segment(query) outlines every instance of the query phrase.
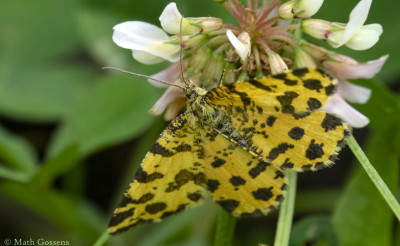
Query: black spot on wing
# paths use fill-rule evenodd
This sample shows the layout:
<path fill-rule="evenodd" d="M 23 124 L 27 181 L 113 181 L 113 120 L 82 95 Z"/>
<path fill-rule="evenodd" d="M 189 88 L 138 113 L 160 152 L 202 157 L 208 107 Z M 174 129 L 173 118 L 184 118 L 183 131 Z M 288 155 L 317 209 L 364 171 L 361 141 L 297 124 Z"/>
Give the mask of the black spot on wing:
<path fill-rule="evenodd" d="M 292 115 L 296 120 L 301 119 L 308 117 L 311 113 L 309 112 L 304 112 L 300 113 L 293 113 Z"/>
<path fill-rule="evenodd" d="M 335 92 L 336 88 L 336 86 L 332 84 L 330 85 L 325 87 L 325 91 L 326 95 L 330 96 L 331 95 Z"/>
<path fill-rule="evenodd" d="M 306 156 L 309 160 L 313 160 L 322 157 L 324 154 L 324 152 L 322 148 L 324 145 L 323 143 L 319 144 L 316 143 L 314 139 L 312 139 L 310 144 L 307 150 L 306 151 Z"/>
<path fill-rule="evenodd" d="M 294 145 L 286 143 L 282 143 L 278 145 L 278 147 L 273 148 L 269 153 L 268 159 L 272 160 L 276 159 L 279 155 L 285 153 L 288 149 L 293 148 L 294 148 Z"/>
<path fill-rule="evenodd" d="M 154 203 L 150 204 L 145 207 L 146 212 L 150 213 L 151 214 L 155 214 L 159 212 L 164 210 L 167 206 L 166 204 L 162 202 L 157 202 L 159 203 Z"/>
<path fill-rule="evenodd" d="M 285 73 L 281 73 L 283 74 L 274 75 L 271 77 L 278 79 L 283 80 L 284 84 L 290 86 L 297 85 L 297 80 L 292 80 L 287 78 L 287 74 Z"/>
<path fill-rule="evenodd" d="M 249 174 L 253 179 L 255 178 L 261 173 L 265 171 L 267 166 L 268 166 L 268 164 L 264 162 L 261 162 L 257 163 L 256 167 L 252 168 L 249 170 Z"/>
<path fill-rule="evenodd" d="M 271 87 L 267 85 L 265 85 L 259 81 L 252 79 L 254 80 L 249 80 L 248 82 L 257 88 L 268 91 L 272 91 Z"/>
<path fill-rule="evenodd" d="M 183 143 L 173 149 L 177 152 L 186 152 L 190 151 L 188 152 L 192 151 L 192 147 L 189 145 L 185 143 Z"/>
<path fill-rule="evenodd" d="M 218 188 L 220 184 L 218 180 L 208 179 L 210 180 L 207 180 L 208 191 L 209 190 L 211 192 L 213 192 L 218 189 Z"/>
<path fill-rule="evenodd" d="M 243 185 L 246 183 L 246 180 L 239 176 L 232 176 L 230 180 L 229 179 L 230 183 L 234 186 L 238 186 Z"/>
<path fill-rule="evenodd" d="M 308 107 L 310 111 L 311 111 L 321 108 L 322 104 L 318 99 L 314 98 L 309 98 L 307 102 Z"/>
<path fill-rule="evenodd" d="M 196 202 L 200 200 L 202 196 L 201 195 L 199 192 L 196 192 L 192 193 L 188 193 L 187 195 L 188 199 L 194 202 Z"/>
<path fill-rule="evenodd" d="M 226 85 L 226 88 L 230 91 L 228 92 L 233 93 L 239 95 L 240 98 L 244 105 L 247 106 L 251 104 L 251 99 L 249 98 L 247 93 L 243 92 L 236 91 L 235 86 L 234 84 L 228 84 L 230 85 Z"/>
<path fill-rule="evenodd" d="M 132 208 L 128 210 L 123 212 L 115 213 L 112 218 L 109 224 L 109 227 L 112 227 L 117 225 L 124 221 L 127 218 L 133 216 L 135 208 Z"/>
<path fill-rule="evenodd" d="M 335 130 L 337 126 L 343 125 L 342 124 L 342 120 L 341 119 L 334 116 L 330 114 L 326 114 L 324 119 L 321 124 L 321 125 L 325 130 L 325 132 L 332 131 L 330 130 Z"/>
<path fill-rule="evenodd" d="M 304 136 L 305 132 L 303 128 L 297 127 L 295 127 L 291 129 L 288 133 L 289 137 L 290 137 L 295 140 L 299 140 Z"/>
<path fill-rule="evenodd" d="M 294 109 L 293 105 L 291 105 L 294 98 L 296 98 L 300 95 L 299 94 L 293 91 L 286 91 L 284 94 L 276 97 L 277 99 L 280 103 L 282 107 L 281 111 L 284 113 L 294 113 Z"/>
<path fill-rule="evenodd" d="M 163 178 L 164 176 L 164 175 L 158 172 L 154 172 L 150 174 L 149 175 L 146 171 L 145 172 L 141 166 L 138 169 L 136 174 L 134 180 L 138 181 L 140 183 L 146 183 L 151 182 L 157 179 Z"/>
<path fill-rule="evenodd" d="M 169 192 L 171 192 L 175 190 L 178 190 L 184 185 L 190 181 L 193 181 L 195 184 L 200 185 L 204 183 L 205 183 L 205 178 L 206 180 L 204 173 L 196 173 L 196 174 L 186 169 L 181 169 L 177 175 L 176 173 L 174 180 L 176 181 L 168 183 L 168 188 L 164 191 Z"/>
<path fill-rule="evenodd" d="M 138 199 L 133 199 L 129 196 L 125 195 L 119 207 L 124 207 L 129 204 L 139 204 L 146 203 L 148 201 L 152 200 L 154 198 L 154 194 L 153 194 L 149 192 L 143 195 Z"/>
<path fill-rule="evenodd" d="M 290 159 L 288 158 L 286 158 L 283 164 L 279 166 L 283 169 L 290 169 L 294 167 L 294 165 L 291 161 L 290 163 Z"/>
<path fill-rule="evenodd" d="M 214 161 L 211 163 L 212 167 L 217 168 L 221 166 L 227 162 L 223 159 L 219 159 L 221 158 L 214 157 Z"/>
<path fill-rule="evenodd" d="M 239 205 L 239 201 L 235 200 L 232 200 L 229 199 L 225 200 L 221 200 L 216 202 L 221 205 L 223 208 L 229 212 L 233 212 Z"/>
<path fill-rule="evenodd" d="M 274 178 L 274 179 L 283 178 L 286 176 L 283 174 L 284 173 L 278 170 L 274 173 L 276 174 Z"/>
<path fill-rule="evenodd" d="M 323 87 L 320 80 L 312 79 L 306 79 L 308 80 L 304 80 L 303 83 L 304 87 L 310 90 L 314 90 L 318 92 L 320 92 L 320 88 L 321 89 L 325 88 Z"/>
<path fill-rule="evenodd" d="M 272 187 L 268 188 L 260 188 L 257 190 L 252 192 L 253 196 L 256 200 L 261 200 L 266 201 L 270 200 L 273 196 L 273 195 L 272 191 L 271 193 Z"/>
<path fill-rule="evenodd" d="M 292 74 L 298 77 L 301 77 L 308 73 L 309 73 L 309 72 L 308 68 L 300 68 L 299 69 L 295 69 L 293 72 L 292 70 Z"/>
<path fill-rule="evenodd" d="M 268 117 L 266 121 L 267 125 L 270 127 L 272 127 L 275 122 L 277 118 L 276 117 L 271 115 L 271 116 Z"/>
<path fill-rule="evenodd" d="M 169 150 L 160 144 L 159 143 L 157 140 L 152 146 L 150 150 L 148 151 L 151 153 L 160 155 L 164 157 L 169 157 L 175 154 L 174 153 L 173 151 Z"/>

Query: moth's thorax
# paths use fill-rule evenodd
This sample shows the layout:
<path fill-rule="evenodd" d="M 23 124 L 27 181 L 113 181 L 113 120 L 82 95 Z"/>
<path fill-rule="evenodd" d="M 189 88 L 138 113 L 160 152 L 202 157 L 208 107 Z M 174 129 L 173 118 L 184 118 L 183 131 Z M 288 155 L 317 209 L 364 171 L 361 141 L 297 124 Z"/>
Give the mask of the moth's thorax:
<path fill-rule="evenodd" d="M 215 109 L 208 104 L 205 97 L 207 93 L 207 90 L 201 88 L 193 85 L 189 85 L 191 86 L 186 86 L 184 89 L 184 93 L 188 100 L 187 103 L 187 108 L 190 112 L 191 110 L 195 116 L 200 119 L 205 119 L 205 120 L 209 118 L 214 114 L 215 114 Z"/>

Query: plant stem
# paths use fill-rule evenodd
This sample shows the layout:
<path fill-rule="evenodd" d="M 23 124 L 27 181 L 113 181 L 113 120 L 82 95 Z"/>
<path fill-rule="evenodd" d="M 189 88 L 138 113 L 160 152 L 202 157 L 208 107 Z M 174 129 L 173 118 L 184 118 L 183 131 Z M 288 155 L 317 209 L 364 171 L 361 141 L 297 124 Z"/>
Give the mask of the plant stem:
<path fill-rule="evenodd" d="M 347 140 L 348 145 L 354 154 L 365 170 L 368 175 L 375 185 L 392 210 L 399 221 L 400 221 L 400 205 L 385 183 L 374 168 L 361 148 L 356 141 L 352 135 Z"/>
<path fill-rule="evenodd" d="M 287 246 L 289 243 L 289 239 L 291 230 L 294 208 L 296 191 L 297 173 L 294 171 L 287 171 L 288 183 L 288 188 L 285 199 L 282 203 L 280 208 L 277 229 L 275 239 L 274 246 Z"/>
<path fill-rule="evenodd" d="M 236 223 L 236 219 L 231 214 L 226 211 L 221 207 L 220 206 L 217 221 L 216 231 L 214 241 L 214 246 L 231 246 L 232 244 L 232 240 Z"/>
<path fill-rule="evenodd" d="M 94 246 L 100 246 L 104 245 L 109 238 L 110 236 L 108 232 L 109 231 L 105 231 L 97 240 L 93 245 Z"/>

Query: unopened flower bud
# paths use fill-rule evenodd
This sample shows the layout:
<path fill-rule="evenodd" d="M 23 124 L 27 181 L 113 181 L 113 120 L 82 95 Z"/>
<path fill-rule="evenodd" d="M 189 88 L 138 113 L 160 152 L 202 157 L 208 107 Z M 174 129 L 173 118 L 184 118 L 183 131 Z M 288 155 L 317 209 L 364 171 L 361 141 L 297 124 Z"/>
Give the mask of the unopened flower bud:
<path fill-rule="evenodd" d="M 280 6 L 278 12 L 280 18 L 285 19 L 289 19 L 308 18 L 315 14 L 320 8 L 323 2 L 323 0 L 292 0 L 290 1 L 285 3 Z"/>
<path fill-rule="evenodd" d="M 330 22 L 328 21 L 317 19 L 309 19 L 303 21 L 301 27 L 304 32 L 313 37 L 322 40 L 328 40 L 332 33 L 339 31 L 343 31 L 345 27 L 345 25 L 343 24 Z"/>
<path fill-rule="evenodd" d="M 294 54 L 294 64 L 296 68 L 312 67 L 316 67 L 316 64 L 314 60 L 311 55 L 306 52 L 302 49 L 297 49 Z"/>
<path fill-rule="evenodd" d="M 270 66 L 272 76 L 273 75 L 277 74 L 282 73 L 288 70 L 288 67 L 280 55 L 272 51 L 269 51 L 267 55 L 268 55 L 268 59 Z"/>

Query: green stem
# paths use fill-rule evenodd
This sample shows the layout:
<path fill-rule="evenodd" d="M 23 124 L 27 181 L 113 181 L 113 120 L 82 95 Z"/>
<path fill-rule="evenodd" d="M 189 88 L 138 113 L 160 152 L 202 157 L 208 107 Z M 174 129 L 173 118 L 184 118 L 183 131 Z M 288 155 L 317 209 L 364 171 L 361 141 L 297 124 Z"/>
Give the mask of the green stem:
<path fill-rule="evenodd" d="M 105 244 L 109 238 L 110 236 L 108 232 L 109 231 L 105 231 L 97 240 L 94 244 L 93 246 L 101 246 Z"/>
<path fill-rule="evenodd" d="M 216 230 L 214 241 L 214 246 L 231 246 L 232 244 L 232 240 L 236 223 L 236 219 L 229 213 L 222 208 L 219 208 L 219 214 L 218 214 Z"/>
<path fill-rule="evenodd" d="M 375 185 L 392 210 L 399 221 L 400 221 L 400 205 L 399 203 L 389 189 L 372 165 L 363 151 L 356 141 L 352 135 L 347 140 L 348 145 L 354 154 L 365 170 L 368 175 Z"/>
<path fill-rule="evenodd" d="M 291 229 L 294 210 L 295 199 L 296 191 L 297 173 L 294 171 L 287 171 L 288 183 L 288 189 L 284 200 L 281 205 L 279 213 L 278 223 L 275 238 L 274 246 L 286 246 L 289 244 L 289 240 Z"/>

